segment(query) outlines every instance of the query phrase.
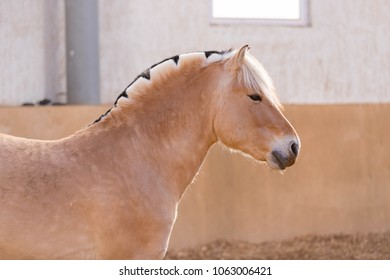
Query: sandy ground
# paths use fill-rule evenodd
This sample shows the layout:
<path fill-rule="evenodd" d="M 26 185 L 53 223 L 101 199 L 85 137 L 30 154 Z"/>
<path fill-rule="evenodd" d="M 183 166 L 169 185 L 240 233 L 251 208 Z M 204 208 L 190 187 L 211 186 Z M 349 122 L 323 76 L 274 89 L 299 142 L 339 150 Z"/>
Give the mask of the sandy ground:
<path fill-rule="evenodd" d="M 194 260 L 209 259 L 269 259 L 294 260 L 321 259 L 330 260 L 334 259 L 338 260 L 345 259 L 361 259 L 365 260 L 370 259 L 390 259 L 390 232 L 378 233 L 351 235 L 342 234 L 322 236 L 312 235 L 301 237 L 279 242 L 266 242 L 257 244 L 239 241 L 218 240 L 208 244 L 194 248 L 178 251 L 169 251 L 165 258 L 168 259 L 190 259 Z"/>

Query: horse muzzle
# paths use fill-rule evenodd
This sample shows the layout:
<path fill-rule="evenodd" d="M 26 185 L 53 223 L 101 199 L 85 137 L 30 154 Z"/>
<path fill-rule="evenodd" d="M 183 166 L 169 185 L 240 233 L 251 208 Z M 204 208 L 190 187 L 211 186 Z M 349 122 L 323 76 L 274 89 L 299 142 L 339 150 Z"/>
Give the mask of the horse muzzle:
<path fill-rule="evenodd" d="M 275 169 L 283 170 L 290 166 L 294 164 L 298 156 L 300 148 L 300 143 L 299 139 L 295 139 L 287 142 L 285 141 L 282 141 L 287 144 L 279 144 L 275 145 L 274 149 L 271 151 L 267 159 L 267 162 L 270 167 L 270 168 Z"/>

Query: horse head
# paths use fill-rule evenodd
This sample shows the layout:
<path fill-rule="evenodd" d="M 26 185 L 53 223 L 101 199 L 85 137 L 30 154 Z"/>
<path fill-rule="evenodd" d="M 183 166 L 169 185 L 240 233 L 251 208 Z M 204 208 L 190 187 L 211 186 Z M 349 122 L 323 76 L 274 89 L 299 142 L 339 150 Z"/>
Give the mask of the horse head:
<path fill-rule="evenodd" d="M 247 45 L 237 51 L 233 51 L 231 57 L 225 60 L 222 67 L 220 84 L 216 93 L 214 128 L 217 139 L 230 148 L 240 151 L 251 156 L 257 160 L 266 162 L 273 169 L 283 170 L 295 163 L 301 146 L 299 138 L 295 130 L 283 114 L 281 105 L 270 77 L 262 65 L 248 52 L 249 48 Z"/>

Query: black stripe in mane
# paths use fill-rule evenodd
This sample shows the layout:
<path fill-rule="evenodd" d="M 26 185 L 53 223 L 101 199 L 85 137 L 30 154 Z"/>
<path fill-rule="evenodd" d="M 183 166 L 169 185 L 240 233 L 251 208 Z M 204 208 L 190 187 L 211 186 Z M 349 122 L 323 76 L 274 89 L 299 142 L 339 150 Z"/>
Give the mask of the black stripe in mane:
<path fill-rule="evenodd" d="M 177 55 L 171 58 L 175 63 L 177 65 L 179 60 L 179 56 Z"/>
<path fill-rule="evenodd" d="M 97 119 L 91 124 L 94 124 L 98 122 L 103 118 L 109 114 L 113 108 L 117 106 L 118 100 L 123 97 L 126 98 L 128 98 L 128 96 L 126 92 L 126 90 L 124 90 L 117 98 L 115 102 L 114 101 L 114 106 L 112 107 L 98 118 L 99 119 Z"/>
<path fill-rule="evenodd" d="M 115 108 L 117 104 L 119 99 L 122 97 L 128 98 L 128 96 L 125 90 L 117 97 L 117 98 L 114 104 Z"/>
<path fill-rule="evenodd" d="M 125 97 L 123 98 L 128 98 L 128 96 L 126 92 L 126 90 L 134 84 L 139 78 L 143 78 L 149 80 L 151 79 L 150 70 L 155 67 L 167 61 L 172 60 L 177 65 L 178 65 L 179 59 L 179 55 L 175 55 L 177 56 L 170 57 L 163 60 L 159 62 L 154 64 L 149 68 L 148 68 L 136 77 L 125 89 L 117 98 L 114 103 L 114 106 L 107 111 L 107 112 L 102 115 L 96 120 L 92 123 L 94 124 L 98 122 L 107 115 L 108 115 L 113 108 L 116 107 L 118 102 L 120 98 Z M 232 51 L 230 48 L 229 50 L 219 51 L 202 51 L 205 55 L 206 59 L 213 54 L 223 55 Z"/>
<path fill-rule="evenodd" d="M 151 69 L 167 61 L 172 60 L 174 61 L 177 66 L 179 59 L 179 55 L 177 55 L 169 58 L 167 58 L 157 63 L 153 64 L 150 68 Z"/>
<path fill-rule="evenodd" d="M 145 70 L 140 74 L 128 85 L 124 91 L 124 92 L 140 78 L 144 78 L 148 80 L 150 80 L 151 76 L 150 75 L 150 70 L 158 65 L 170 60 L 173 60 L 176 65 L 178 65 L 179 57 L 179 55 L 175 55 L 177 56 L 172 56 L 174 57 L 167 58 L 159 62 L 154 64 L 149 68 L 148 68 Z M 116 102 L 117 102 L 120 97 L 122 97 L 123 92 L 117 99 Z"/>
<path fill-rule="evenodd" d="M 230 50 L 218 51 L 204 51 L 204 52 L 206 59 L 213 54 L 223 55 L 232 51 L 232 49 L 228 49 Z"/>
<path fill-rule="evenodd" d="M 146 78 L 144 79 L 150 80 L 150 68 L 147 69 L 140 74 L 139 77 Z"/>
<path fill-rule="evenodd" d="M 101 121 L 102 117 L 103 118 L 110 113 L 110 112 L 113 108 L 112 106 L 108 111 L 103 114 L 90 125 L 92 125 L 100 121 Z"/>

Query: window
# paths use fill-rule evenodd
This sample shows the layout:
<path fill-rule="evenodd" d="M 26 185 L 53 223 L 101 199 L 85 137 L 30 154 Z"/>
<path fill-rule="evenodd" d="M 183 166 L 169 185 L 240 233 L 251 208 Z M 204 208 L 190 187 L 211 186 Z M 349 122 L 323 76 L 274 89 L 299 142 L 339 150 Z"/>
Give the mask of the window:
<path fill-rule="evenodd" d="M 211 0 L 211 23 L 218 24 L 248 24 L 283 25 L 288 25 L 303 26 L 308 25 L 308 0 Z"/>

